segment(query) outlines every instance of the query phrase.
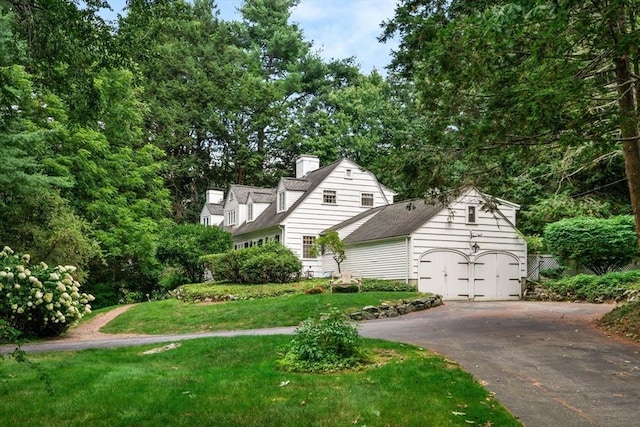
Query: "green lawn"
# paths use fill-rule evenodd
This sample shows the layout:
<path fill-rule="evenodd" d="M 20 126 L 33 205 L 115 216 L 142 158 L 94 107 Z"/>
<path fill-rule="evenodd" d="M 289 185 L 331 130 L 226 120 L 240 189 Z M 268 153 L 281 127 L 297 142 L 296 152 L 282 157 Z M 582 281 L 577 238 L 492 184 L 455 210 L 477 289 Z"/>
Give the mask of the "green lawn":
<path fill-rule="evenodd" d="M 282 373 L 275 369 L 278 352 L 291 338 L 286 336 L 264 336 L 189 340 L 181 343 L 180 347 L 162 353 L 143 355 L 143 351 L 159 346 L 39 354 L 28 356 L 50 374 L 55 394 L 49 397 L 37 374 L 24 365 L 5 358 L 0 365 L 0 425 L 55 426 L 160 426 L 351 426 L 520 426 L 518 422 L 469 375 L 441 357 L 412 346 L 382 341 L 365 340 L 366 346 L 377 355 L 379 365 L 357 372 L 345 372 L 327 375 Z"/>
<path fill-rule="evenodd" d="M 363 292 L 355 293 L 290 294 L 276 297 L 218 303 L 185 303 L 172 299 L 139 304 L 119 316 L 102 329 L 102 332 L 113 333 L 169 334 L 178 333 L 191 333 L 207 331 L 264 328 L 282 326 L 297 326 L 301 321 L 326 310 L 328 303 L 344 312 L 355 311 L 367 305 L 376 305 L 382 302 L 416 298 L 421 294 L 413 292 Z"/>

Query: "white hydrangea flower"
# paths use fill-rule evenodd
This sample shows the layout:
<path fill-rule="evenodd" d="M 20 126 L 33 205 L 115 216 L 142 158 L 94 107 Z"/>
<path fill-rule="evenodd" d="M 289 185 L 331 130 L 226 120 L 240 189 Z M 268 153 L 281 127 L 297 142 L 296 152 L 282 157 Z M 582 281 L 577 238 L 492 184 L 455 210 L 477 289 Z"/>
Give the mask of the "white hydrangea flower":
<path fill-rule="evenodd" d="M 53 303 L 50 303 L 45 306 L 48 309 L 46 310 L 53 311 Z"/>
<path fill-rule="evenodd" d="M 17 310 L 18 315 L 19 314 L 23 314 L 24 313 L 24 309 L 21 307 L 20 306 Z"/>
<path fill-rule="evenodd" d="M 25 269 L 23 265 L 17 265 L 16 268 L 17 271 L 20 272 L 24 272 Z"/>
<path fill-rule="evenodd" d="M 59 282 L 58 281 L 56 288 L 57 290 L 61 292 L 65 292 L 66 291 L 66 287 L 63 283 Z"/>
<path fill-rule="evenodd" d="M 48 303 L 51 303 L 53 299 L 53 293 L 49 292 L 45 294 L 43 299 Z"/>
<path fill-rule="evenodd" d="M 44 262 L 40 262 L 40 265 L 42 269 L 47 270 L 49 268 L 47 264 Z"/>
<path fill-rule="evenodd" d="M 60 278 L 58 274 L 54 272 L 50 274 L 49 279 L 53 281 L 58 281 Z"/>
<path fill-rule="evenodd" d="M 7 272 L 5 271 L 0 271 L 0 278 L 4 278 L 7 277 Z"/>
<path fill-rule="evenodd" d="M 27 276 L 25 272 L 21 272 L 18 274 L 18 278 L 21 280 L 25 280 Z"/>
<path fill-rule="evenodd" d="M 33 284 L 35 284 L 38 280 L 39 279 L 35 276 L 29 276 L 29 281 Z"/>

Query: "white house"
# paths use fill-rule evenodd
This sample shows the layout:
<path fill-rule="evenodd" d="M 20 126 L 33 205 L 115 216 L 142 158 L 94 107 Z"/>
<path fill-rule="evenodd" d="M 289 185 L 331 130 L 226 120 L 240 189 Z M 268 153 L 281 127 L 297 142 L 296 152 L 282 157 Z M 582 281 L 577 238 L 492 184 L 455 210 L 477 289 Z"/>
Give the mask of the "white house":
<path fill-rule="evenodd" d="M 339 270 L 330 254 L 312 258 L 310 251 L 317 236 L 328 231 L 337 231 L 345 244 L 346 258 L 340 269 L 359 273 L 362 277 L 399 280 L 416 285 L 420 291 L 438 293 L 446 299 L 498 300 L 521 298 L 521 285 L 526 277 L 526 243 L 515 228 L 518 205 L 485 195 L 475 188 L 467 188 L 454 200 L 446 204 L 427 204 L 422 200 L 394 203 L 394 192 L 379 183 L 375 176 L 346 158 L 321 168 L 316 156 L 301 156 L 296 162 L 296 178 L 282 178 L 276 188 L 265 188 L 231 185 L 223 202 L 221 190 L 209 190 L 201 216 L 201 224 L 221 225 L 232 233 L 235 249 L 249 247 L 273 240 L 281 242 L 301 259 L 305 271 L 310 268 L 315 274 Z"/>
<path fill-rule="evenodd" d="M 393 203 L 394 192 L 379 183 L 375 176 L 348 159 L 342 159 L 320 169 L 318 157 L 305 155 L 296 160 L 296 178 L 282 178 L 276 188 L 262 188 L 239 185 L 231 186 L 223 203 L 213 203 L 219 194 L 214 190 L 209 194 L 201 215 L 201 223 L 211 225 L 220 224 L 232 233 L 235 248 L 249 247 L 273 240 L 281 242 L 301 259 L 305 271 L 310 268 L 317 276 L 323 271 L 322 257 L 311 257 L 310 250 L 316 238 L 324 230 L 368 210 Z"/>
<path fill-rule="evenodd" d="M 474 188 L 468 188 L 455 199 L 447 204 L 428 204 L 421 200 L 405 201 L 368 210 L 328 229 L 337 231 L 345 244 L 346 259 L 341 265 L 341 269 L 359 272 L 363 277 L 400 280 L 417 285 L 420 291 L 437 293 L 450 300 L 498 300 L 519 299 L 526 274 L 526 242 L 516 230 L 516 212 L 520 206 L 503 200 L 491 198 Z M 323 269 L 336 270 L 337 266 L 329 253 L 323 257 Z"/>

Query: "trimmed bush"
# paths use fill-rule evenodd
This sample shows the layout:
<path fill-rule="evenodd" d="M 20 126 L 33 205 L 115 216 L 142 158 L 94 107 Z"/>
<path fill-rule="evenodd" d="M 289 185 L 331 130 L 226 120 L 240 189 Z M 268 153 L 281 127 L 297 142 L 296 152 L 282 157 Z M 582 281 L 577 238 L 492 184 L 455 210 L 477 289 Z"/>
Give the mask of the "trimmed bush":
<path fill-rule="evenodd" d="M 7 246 L 0 253 L 0 311 L 1 327 L 7 331 L 18 331 L 21 335 L 29 337 L 47 337 L 59 335 L 91 310 L 89 302 L 94 300 L 94 296 L 80 292 L 80 285 L 71 274 L 77 269 L 73 266 L 59 266 L 51 268 L 44 263 L 31 266 L 29 254 L 17 255 Z"/>
<path fill-rule="evenodd" d="M 231 251 L 224 254 L 208 255 L 201 258 L 216 280 L 241 284 L 246 283 L 256 284 L 275 283 L 288 283 L 298 279 L 302 266 L 300 260 L 288 249 L 276 242 L 270 242 L 265 245 Z"/>
<path fill-rule="evenodd" d="M 599 275 L 618 270 L 633 261 L 638 255 L 637 241 L 634 220 L 632 216 L 617 216 L 609 219 L 589 218 L 584 217 L 567 219 L 550 224 L 544 229 L 544 241 L 552 255 L 562 263 L 566 265 L 581 265 Z"/>

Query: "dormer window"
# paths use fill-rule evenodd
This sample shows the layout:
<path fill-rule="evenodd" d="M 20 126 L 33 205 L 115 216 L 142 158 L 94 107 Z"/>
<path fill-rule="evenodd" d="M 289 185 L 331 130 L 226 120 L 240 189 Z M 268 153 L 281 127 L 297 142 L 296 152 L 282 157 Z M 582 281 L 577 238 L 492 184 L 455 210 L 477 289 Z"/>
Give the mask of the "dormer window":
<path fill-rule="evenodd" d="M 476 206 L 468 206 L 467 209 L 467 223 L 470 224 L 475 224 L 476 222 Z"/>
<path fill-rule="evenodd" d="M 278 212 L 282 212 L 286 210 L 286 195 L 285 191 L 279 191 L 278 194 L 277 206 L 277 210 Z"/>
<path fill-rule="evenodd" d="M 253 221 L 253 203 L 251 203 L 247 205 L 247 221 L 249 222 Z"/>
<path fill-rule="evenodd" d="M 226 215 L 227 224 L 228 226 L 235 225 L 236 223 L 236 211 L 234 210 L 230 211 L 228 211 Z"/>
<path fill-rule="evenodd" d="M 336 191 L 334 190 L 324 190 L 323 193 L 323 203 L 326 204 L 330 204 L 334 205 L 337 204 L 337 198 Z"/>

